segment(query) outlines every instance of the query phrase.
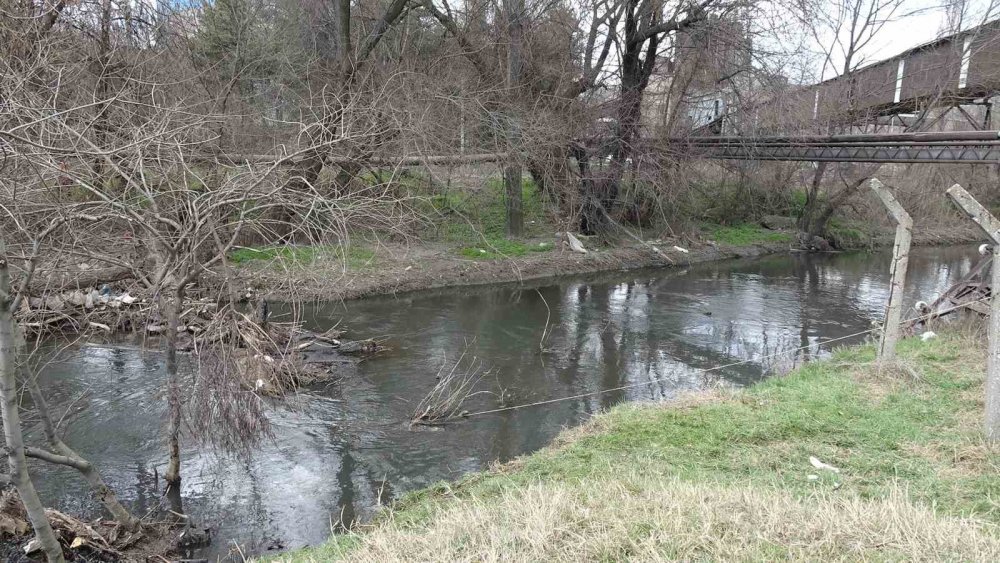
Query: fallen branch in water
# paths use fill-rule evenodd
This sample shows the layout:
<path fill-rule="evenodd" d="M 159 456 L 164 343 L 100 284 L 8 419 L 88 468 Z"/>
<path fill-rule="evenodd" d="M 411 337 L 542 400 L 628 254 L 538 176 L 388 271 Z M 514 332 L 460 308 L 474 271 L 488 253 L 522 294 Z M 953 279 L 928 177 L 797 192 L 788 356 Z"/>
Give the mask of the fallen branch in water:
<path fill-rule="evenodd" d="M 410 424 L 421 425 L 433 425 L 446 423 L 450 420 L 463 417 L 467 411 L 462 409 L 463 404 L 471 397 L 484 392 L 475 390 L 476 385 L 491 372 L 483 366 L 483 362 L 473 355 L 467 363 L 468 351 L 467 349 L 449 369 L 446 359 L 437 375 L 437 383 L 418 405 Z"/>
<path fill-rule="evenodd" d="M 549 334 L 549 325 L 551 317 L 551 310 L 546 300 L 542 294 L 541 291 L 536 288 L 536 292 L 545 306 L 547 313 L 546 319 L 542 334 L 539 343 L 539 352 L 545 352 L 545 341 Z"/>

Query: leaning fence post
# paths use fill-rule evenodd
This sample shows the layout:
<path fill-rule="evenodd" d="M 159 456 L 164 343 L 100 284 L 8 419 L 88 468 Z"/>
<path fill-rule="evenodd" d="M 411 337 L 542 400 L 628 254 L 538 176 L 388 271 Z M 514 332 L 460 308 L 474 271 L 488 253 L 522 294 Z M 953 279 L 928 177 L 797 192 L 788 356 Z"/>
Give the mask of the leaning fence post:
<path fill-rule="evenodd" d="M 908 264 L 908 256 L 911 244 L 912 219 L 887 188 L 878 179 L 872 178 L 869 186 L 886 207 L 897 223 L 890 274 L 891 278 L 889 290 L 889 296 L 883 330 L 879 348 L 879 360 L 890 360 L 895 357 L 896 345 L 899 338 L 903 295 Z"/>
<path fill-rule="evenodd" d="M 992 256 L 990 289 L 991 297 L 988 336 L 989 349 L 987 359 L 985 414 L 985 427 L 987 440 L 992 441 L 1000 439 L 1000 298 L 993 297 L 1000 286 L 1000 222 L 994 216 L 959 185 L 955 184 L 946 192 L 953 202 L 983 230 L 992 244 Z"/>

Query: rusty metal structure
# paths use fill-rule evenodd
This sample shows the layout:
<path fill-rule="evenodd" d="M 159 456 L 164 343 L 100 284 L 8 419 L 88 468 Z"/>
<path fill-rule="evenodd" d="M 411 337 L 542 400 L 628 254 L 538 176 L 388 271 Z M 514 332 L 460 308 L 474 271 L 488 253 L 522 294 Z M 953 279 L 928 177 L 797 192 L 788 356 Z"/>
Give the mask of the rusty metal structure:
<path fill-rule="evenodd" d="M 1000 40 L 1000 19 L 924 44 L 887 59 L 823 82 L 799 88 L 751 107 L 734 108 L 711 126 L 695 131 L 695 137 L 668 139 L 667 150 L 683 155 L 713 159 L 891 163 L 975 163 L 1000 164 Z M 842 132 L 846 134 L 788 136 L 780 134 L 791 131 Z M 945 115 L 956 118 L 946 124 Z M 729 133 L 713 135 L 713 130 Z"/>
<path fill-rule="evenodd" d="M 904 163 L 939 163 L 1000 164 L 1000 131 L 966 131 L 959 132 L 904 133 L 900 134 L 866 134 L 784 137 L 739 137 L 735 136 L 697 137 L 673 139 L 669 143 L 671 150 L 693 157 L 733 160 L 764 160 L 830 162 Z"/>
<path fill-rule="evenodd" d="M 817 84 L 803 87 L 756 108 L 746 108 L 737 119 L 753 118 L 766 130 L 784 131 L 789 119 L 799 123 L 808 122 L 821 130 L 835 130 L 847 127 L 863 127 L 866 132 L 877 133 L 903 129 L 908 131 L 931 130 L 949 109 L 964 116 L 968 127 L 974 130 L 996 129 L 997 111 L 991 97 L 1000 90 L 1000 19 L 917 46 L 898 55 Z"/>
<path fill-rule="evenodd" d="M 814 85 L 802 87 L 775 99 L 729 113 L 720 118 L 727 123 L 713 130 L 753 132 L 742 135 L 712 135 L 704 128 L 696 133 L 704 136 L 668 139 L 669 152 L 709 159 L 879 163 L 943 163 L 1000 164 L 1000 72 L 1000 19 L 915 47 L 896 56 Z M 787 136 L 777 132 L 798 131 L 842 131 L 848 134 Z M 943 127 L 946 114 L 960 120 Z"/>

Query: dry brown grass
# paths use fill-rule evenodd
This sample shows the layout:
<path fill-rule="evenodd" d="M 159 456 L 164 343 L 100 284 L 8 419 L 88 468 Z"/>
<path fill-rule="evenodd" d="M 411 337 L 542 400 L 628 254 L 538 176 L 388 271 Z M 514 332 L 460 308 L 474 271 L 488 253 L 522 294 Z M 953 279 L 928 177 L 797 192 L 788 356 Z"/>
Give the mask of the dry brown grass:
<path fill-rule="evenodd" d="M 778 490 L 690 483 L 631 474 L 622 479 L 587 481 L 574 485 L 535 485 L 507 492 L 498 499 L 472 499 L 439 512 L 431 522 L 416 529 L 388 522 L 357 537 L 358 544 L 347 554 L 331 550 L 299 555 L 294 561 L 322 561 L 346 555 L 353 561 L 457 561 L 764 560 L 777 558 L 795 560 L 923 560 L 1000 561 L 1000 539 L 990 525 L 971 520 L 939 516 L 926 507 L 912 503 L 901 488 L 881 500 L 862 500 L 856 496 L 827 493 L 799 499 Z"/>

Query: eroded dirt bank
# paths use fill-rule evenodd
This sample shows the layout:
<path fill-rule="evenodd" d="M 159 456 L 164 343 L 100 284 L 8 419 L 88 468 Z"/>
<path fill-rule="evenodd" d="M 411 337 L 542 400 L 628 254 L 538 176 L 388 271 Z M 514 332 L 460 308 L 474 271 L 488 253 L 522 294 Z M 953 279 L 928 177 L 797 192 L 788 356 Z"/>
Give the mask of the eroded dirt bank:
<path fill-rule="evenodd" d="M 392 295 L 430 289 L 528 281 L 557 276 L 659 267 L 679 267 L 711 261 L 799 251 L 788 241 L 733 245 L 720 244 L 710 241 L 657 242 L 645 245 L 630 241 L 604 248 L 589 244 L 587 254 L 576 253 L 560 243 L 547 252 L 529 252 L 521 256 L 509 256 L 489 260 L 469 258 L 456 253 L 454 245 L 422 242 L 414 245 L 379 244 L 372 259 L 360 264 L 349 265 L 341 260 L 320 258 L 309 264 L 292 265 L 263 262 L 248 263 L 236 269 L 241 287 L 253 288 L 273 301 L 318 300 L 348 300 L 381 295 Z M 970 243 L 978 240 L 970 230 L 950 230 L 936 231 L 923 230 L 914 233 L 914 245 L 926 246 Z M 891 232 L 874 241 L 874 247 L 892 246 Z M 548 238 L 531 241 L 528 245 L 551 244 Z"/>
<path fill-rule="evenodd" d="M 325 262 L 321 260 L 311 265 L 278 268 L 256 265 L 240 269 L 241 281 L 257 289 L 273 300 L 348 300 L 380 295 L 391 295 L 429 289 L 524 281 L 556 276 L 655 267 L 675 267 L 716 260 L 771 254 L 791 251 L 789 243 L 763 243 L 744 246 L 705 244 L 695 247 L 683 247 L 687 252 L 676 250 L 672 244 L 658 245 L 663 257 L 647 246 L 631 244 L 613 248 L 590 250 L 585 254 L 558 248 L 548 252 L 488 260 L 471 259 L 456 255 L 451 246 L 430 244 L 410 247 L 391 245 L 380 246 L 377 262 L 358 269 L 348 269 L 335 261 Z"/>

